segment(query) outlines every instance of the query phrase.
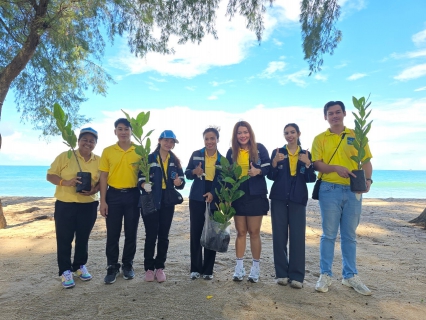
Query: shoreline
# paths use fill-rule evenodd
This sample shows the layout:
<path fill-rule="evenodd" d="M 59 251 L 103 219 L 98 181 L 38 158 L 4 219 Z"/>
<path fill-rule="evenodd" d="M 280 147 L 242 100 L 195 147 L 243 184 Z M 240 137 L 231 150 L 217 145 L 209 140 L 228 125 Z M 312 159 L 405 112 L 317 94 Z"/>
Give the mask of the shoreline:
<path fill-rule="evenodd" d="M 105 285 L 102 280 L 106 273 L 105 243 L 106 235 L 104 218 L 99 215 L 89 241 L 89 259 L 87 266 L 94 279 L 85 283 L 76 278 L 76 287 L 72 289 L 62 289 L 57 273 L 55 228 L 53 218 L 54 198 L 40 197 L 2 197 L 3 208 L 9 227 L 0 231 L 2 276 L 0 280 L 0 306 L 3 317 L 13 319 L 48 319 L 70 317 L 76 318 L 133 319 L 143 315 L 148 319 L 281 319 L 422 319 L 426 313 L 426 257 L 424 253 L 426 242 L 426 230 L 407 222 L 419 215 L 426 206 L 426 199 L 364 199 L 360 225 L 357 231 L 357 264 L 360 277 L 373 292 L 372 297 L 366 297 L 341 284 L 341 261 L 340 246 L 337 241 L 333 269 L 333 282 L 328 293 L 317 293 L 314 288 L 319 274 L 319 243 L 321 232 L 321 225 L 318 201 L 309 200 L 307 208 L 306 249 L 306 272 L 304 288 L 299 290 L 276 284 L 274 278 L 271 219 L 269 215 L 264 217 L 261 232 L 262 243 L 261 278 L 257 284 L 231 281 L 235 260 L 235 229 L 231 223 L 231 241 L 228 252 L 217 254 L 213 281 L 189 280 L 190 263 L 189 250 L 189 213 L 187 201 L 176 207 L 170 235 L 170 245 L 166 267 L 167 281 L 163 284 L 143 282 L 143 257 L 144 229 L 143 222 L 139 221 L 137 249 L 134 265 L 136 276 L 134 280 L 124 280 L 120 274 L 115 284 Z M 252 264 L 248 240 L 244 263 L 247 271 Z M 123 245 L 123 236 L 120 241 L 120 250 Z"/>

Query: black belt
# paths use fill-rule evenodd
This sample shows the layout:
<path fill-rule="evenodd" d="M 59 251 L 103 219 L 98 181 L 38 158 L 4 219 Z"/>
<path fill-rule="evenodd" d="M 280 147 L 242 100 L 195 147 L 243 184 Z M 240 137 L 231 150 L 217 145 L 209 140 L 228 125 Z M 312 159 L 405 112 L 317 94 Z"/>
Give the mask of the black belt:
<path fill-rule="evenodd" d="M 125 193 L 133 191 L 138 189 L 137 187 L 131 188 L 124 188 L 120 189 L 112 187 L 113 186 L 108 186 L 109 188 L 110 189 L 114 191 Z"/>

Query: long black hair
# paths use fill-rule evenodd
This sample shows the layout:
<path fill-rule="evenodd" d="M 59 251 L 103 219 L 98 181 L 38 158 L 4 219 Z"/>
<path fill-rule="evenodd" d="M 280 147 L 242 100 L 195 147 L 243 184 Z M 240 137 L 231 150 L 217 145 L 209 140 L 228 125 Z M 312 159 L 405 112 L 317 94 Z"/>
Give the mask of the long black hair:
<path fill-rule="evenodd" d="M 174 157 L 175 161 L 175 163 L 176 167 L 181 168 L 182 168 L 180 160 L 170 149 L 169 153 Z M 158 143 L 156 149 L 153 151 L 159 153 L 160 147 L 161 147 L 160 143 Z"/>
<path fill-rule="evenodd" d="M 294 123 L 290 123 L 286 125 L 285 126 L 283 131 L 285 131 L 286 128 L 291 126 L 291 127 L 295 128 L 297 133 L 300 135 L 300 130 L 298 125 Z M 301 143 L 299 138 L 298 137 L 297 144 L 297 145 L 301 147 Z"/>

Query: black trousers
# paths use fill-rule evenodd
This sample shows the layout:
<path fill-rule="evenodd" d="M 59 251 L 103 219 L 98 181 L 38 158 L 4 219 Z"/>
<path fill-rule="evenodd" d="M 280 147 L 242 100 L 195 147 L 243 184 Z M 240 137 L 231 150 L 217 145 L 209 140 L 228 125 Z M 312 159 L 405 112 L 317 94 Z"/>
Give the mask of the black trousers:
<path fill-rule="evenodd" d="M 277 278 L 289 278 L 300 282 L 304 282 L 305 272 L 305 247 L 306 213 L 306 206 L 290 201 L 286 201 L 271 199 L 271 217 L 272 227 L 273 245 L 274 263 Z M 289 253 L 287 250 L 287 244 L 289 241 Z"/>
<path fill-rule="evenodd" d="M 213 275 L 213 269 L 216 255 L 216 251 L 214 251 L 204 248 L 204 263 L 203 260 L 203 248 L 200 243 L 201 236 L 205 220 L 206 202 L 203 201 L 189 200 L 190 220 L 190 238 L 191 272 L 197 272 L 201 274 Z"/>
<path fill-rule="evenodd" d="M 175 206 L 164 206 L 164 202 L 162 201 L 160 210 L 158 210 L 153 214 L 146 216 L 142 215 L 144 223 L 146 236 L 145 238 L 144 253 L 144 266 L 145 270 L 164 269 L 169 245 L 169 233 L 173 218 Z M 155 249 L 157 240 L 157 253 L 155 257 Z"/>
<path fill-rule="evenodd" d="M 55 203 L 55 209 L 54 214 L 56 235 L 57 247 L 57 258 L 60 276 L 66 270 L 76 271 L 81 265 L 86 265 L 88 258 L 88 242 L 91 231 L 95 223 L 97 216 L 98 201 L 87 203 L 68 203 L 57 200 Z M 74 237 L 75 237 L 74 261 L 71 264 L 72 244 Z"/>
<path fill-rule="evenodd" d="M 137 233 L 140 211 L 138 204 L 140 193 L 137 188 L 125 189 L 128 191 L 123 192 L 118 189 L 108 188 L 106 196 L 106 201 L 108 205 L 108 214 L 106 220 L 107 236 L 106 249 L 107 265 L 119 268 L 120 264 L 118 263 L 119 255 L 119 242 L 124 217 L 124 230 L 125 238 L 122 259 L 122 265 L 126 268 L 131 268 L 133 264 L 133 260 L 136 252 Z"/>

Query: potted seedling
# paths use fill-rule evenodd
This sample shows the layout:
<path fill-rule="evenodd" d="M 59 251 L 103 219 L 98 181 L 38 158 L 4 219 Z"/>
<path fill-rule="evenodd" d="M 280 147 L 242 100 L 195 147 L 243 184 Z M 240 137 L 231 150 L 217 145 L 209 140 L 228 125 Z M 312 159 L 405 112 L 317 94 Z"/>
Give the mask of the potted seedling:
<path fill-rule="evenodd" d="M 372 121 L 367 123 L 367 118 L 370 116 L 371 110 L 367 112 L 367 110 L 372 103 L 367 101 L 369 100 L 362 97 L 359 99 L 352 97 L 352 99 L 354 106 L 357 110 L 358 113 L 352 112 L 355 118 L 355 128 L 354 130 L 355 138 L 352 142 L 357 154 L 350 158 L 357 163 L 357 170 L 352 171 L 356 177 L 350 176 L 350 186 L 352 192 L 362 192 L 367 190 L 366 179 L 364 170 L 362 168 L 363 165 L 369 162 L 372 158 L 365 158 L 366 153 L 365 150 L 369 140 L 368 140 L 367 136 L 371 128 Z"/>
<path fill-rule="evenodd" d="M 219 204 L 216 204 L 217 210 L 215 210 L 212 216 L 207 216 L 201 238 L 201 245 L 209 249 L 219 252 L 226 252 L 230 241 L 230 236 L 229 227 L 231 223 L 230 221 L 237 211 L 230 204 L 244 195 L 244 191 L 238 189 L 241 184 L 249 178 L 249 176 L 245 176 L 241 177 L 242 169 L 235 161 L 232 166 L 225 157 L 222 157 L 220 161 L 220 166 L 215 166 L 220 172 L 219 183 L 221 187 L 220 190 L 215 190 L 216 193 L 219 199 Z"/>
<path fill-rule="evenodd" d="M 148 161 L 148 157 L 150 153 L 151 141 L 149 137 L 154 130 L 149 131 L 143 138 L 143 127 L 149 122 L 150 112 L 141 112 L 134 118 L 130 117 L 126 112 L 122 110 L 132 127 L 132 135 L 135 139 L 137 143 L 135 146 L 135 151 L 140 157 L 139 163 L 134 163 L 142 173 L 145 178 L 145 182 L 148 183 L 150 182 L 150 165 Z M 141 196 L 142 215 L 147 215 L 151 214 L 155 212 L 155 207 L 153 199 L 152 192 L 147 194 Z M 145 138 L 146 140 L 144 144 Z"/>
<path fill-rule="evenodd" d="M 68 120 L 68 116 L 63 110 L 61 106 L 57 103 L 55 103 L 53 113 L 49 110 L 47 110 L 55 119 L 58 130 L 62 133 L 63 143 L 69 147 L 68 156 L 69 159 L 74 155 L 78 165 L 80 171 L 77 173 L 77 177 L 81 177 L 79 181 L 82 183 L 76 185 L 76 192 L 80 193 L 83 191 L 91 191 L 91 172 L 83 172 L 80 165 L 75 149 L 77 142 L 77 138 L 72 128 L 71 124 Z"/>

